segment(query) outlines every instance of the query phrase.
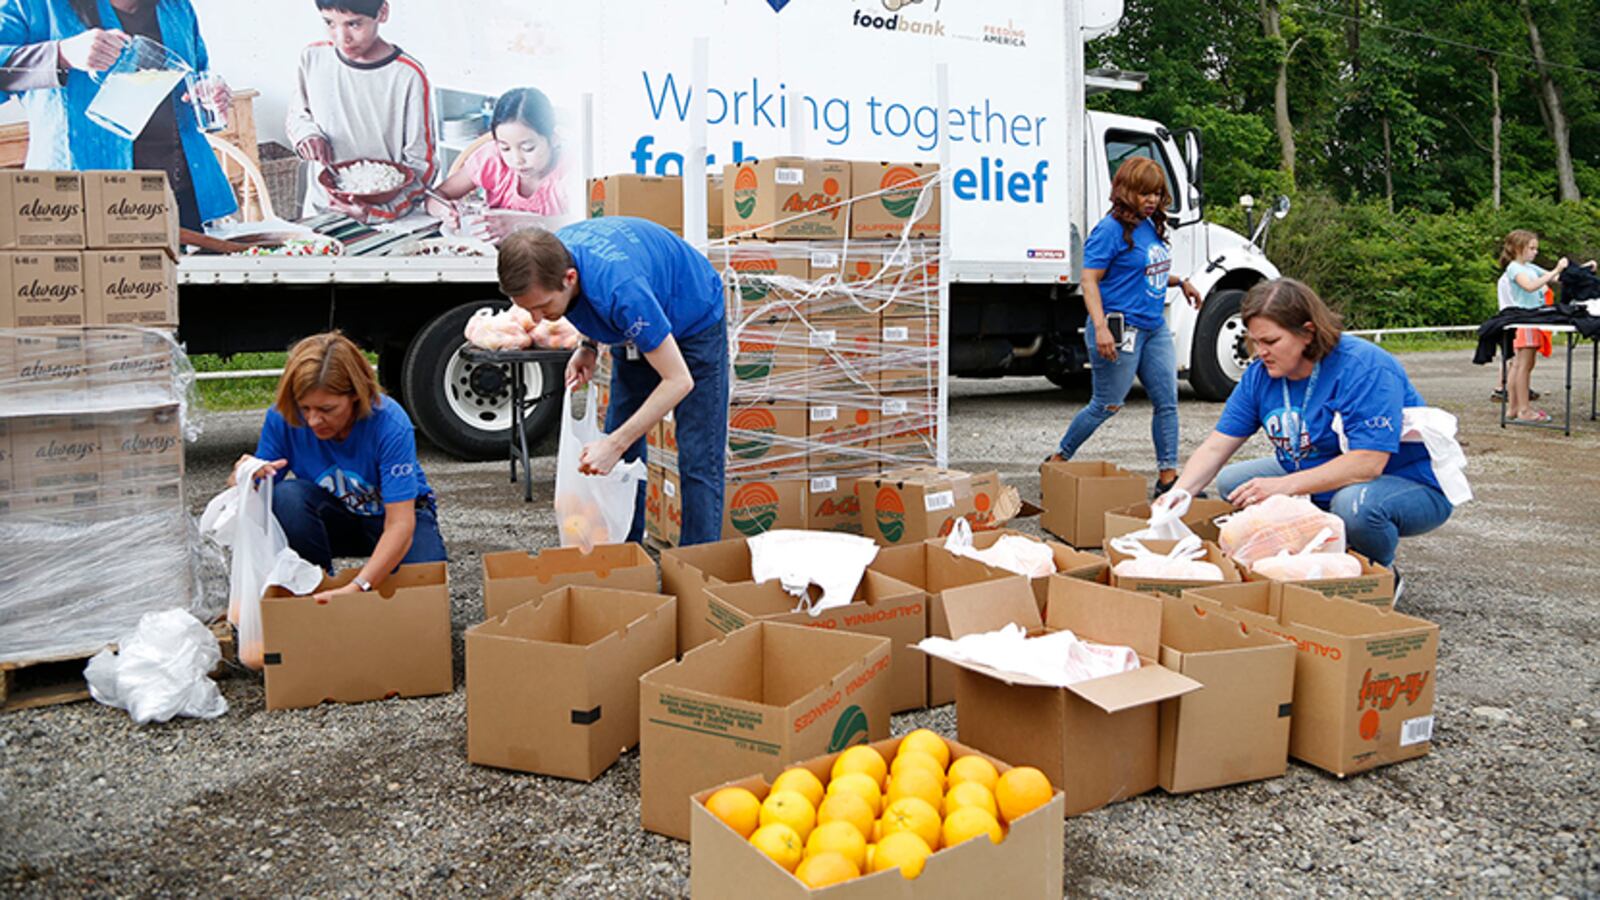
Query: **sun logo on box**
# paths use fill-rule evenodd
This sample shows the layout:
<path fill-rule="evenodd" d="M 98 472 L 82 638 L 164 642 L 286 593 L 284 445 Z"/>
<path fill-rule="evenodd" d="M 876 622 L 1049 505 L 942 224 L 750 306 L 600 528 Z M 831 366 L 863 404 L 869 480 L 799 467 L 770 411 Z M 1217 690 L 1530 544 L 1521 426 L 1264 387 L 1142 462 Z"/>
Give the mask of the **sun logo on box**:
<path fill-rule="evenodd" d="M 865 743 L 869 733 L 869 724 L 867 716 L 859 706 L 851 705 L 840 716 L 836 723 L 828 746 L 825 752 L 830 753 L 841 751 L 853 745 Z"/>
<path fill-rule="evenodd" d="M 749 219 L 753 213 L 756 202 L 756 195 L 759 188 L 759 181 L 753 167 L 745 166 L 740 168 L 736 176 L 733 188 L 734 203 L 736 214 L 742 219 Z"/>
<path fill-rule="evenodd" d="M 779 515 L 780 497 L 770 485 L 763 483 L 745 485 L 735 492 L 729 506 L 730 521 L 736 531 L 747 536 L 754 536 L 771 530 Z"/>
<path fill-rule="evenodd" d="M 748 460 L 763 457 L 772 447 L 771 437 L 777 433 L 777 422 L 772 412 L 766 409 L 757 408 L 740 411 L 731 418 L 729 424 L 729 449 L 738 458 Z"/>
<path fill-rule="evenodd" d="M 874 510 L 878 527 L 884 538 L 891 543 L 897 543 L 903 538 L 905 531 L 905 508 L 898 493 L 890 487 L 881 488 L 875 498 Z"/>
<path fill-rule="evenodd" d="M 922 186 L 920 177 L 914 170 L 904 167 L 893 167 L 886 172 L 880 182 L 880 189 L 887 192 L 880 195 L 880 200 L 886 212 L 894 218 L 903 220 L 909 218 L 915 211 Z M 901 188 L 902 184 L 910 187 Z"/>
<path fill-rule="evenodd" d="M 593 184 L 590 193 L 590 218 L 600 218 L 604 216 L 604 204 L 606 197 L 605 182 L 597 179 Z"/>

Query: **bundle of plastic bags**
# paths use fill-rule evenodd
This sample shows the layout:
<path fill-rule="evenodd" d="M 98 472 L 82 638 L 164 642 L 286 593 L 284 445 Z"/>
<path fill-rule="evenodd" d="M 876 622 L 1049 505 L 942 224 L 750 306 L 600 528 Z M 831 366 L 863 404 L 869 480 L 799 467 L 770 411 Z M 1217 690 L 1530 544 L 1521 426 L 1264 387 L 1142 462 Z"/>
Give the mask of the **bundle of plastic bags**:
<path fill-rule="evenodd" d="M 931 636 L 918 643 L 917 647 L 930 655 L 953 662 L 964 662 L 983 665 L 1000 672 L 1027 677 L 1058 687 L 1139 669 L 1141 661 L 1130 647 L 1101 644 L 1080 640 L 1070 631 L 1061 631 L 1030 638 L 1020 625 L 1008 624 L 997 631 L 967 635 L 955 640 Z"/>
<path fill-rule="evenodd" d="M 175 609 L 144 614 L 133 631 L 119 640 L 119 651 L 104 650 L 91 659 L 83 674 L 95 701 L 128 711 L 136 723 L 165 722 L 177 716 L 213 718 L 223 715 L 229 707 L 209 674 L 221 661 L 221 651 L 215 635 L 187 611 Z"/>
<path fill-rule="evenodd" d="M 1146 528 L 1126 536 L 1141 540 L 1183 540 L 1196 535 L 1183 520 L 1191 508 L 1192 496 L 1188 491 L 1175 487 L 1152 505 L 1151 515 Z"/>
<path fill-rule="evenodd" d="M 498 312 L 488 306 L 479 310 L 468 320 L 463 335 L 472 346 L 494 351 L 527 349 L 534 346 L 550 349 L 574 349 L 582 339 L 580 333 L 564 319 L 546 319 L 535 323 L 530 313 L 517 305 Z"/>
<path fill-rule="evenodd" d="M 1117 563 L 1112 570 L 1115 575 L 1128 578 L 1148 578 L 1199 581 L 1224 581 L 1224 575 L 1218 566 L 1202 559 L 1207 554 L 1199 538 L 1194 535 L 1179 541 L 1164 555 L 1148 549 L 1140 539 L 1126 536 L 1113 539 L 1109 544 L 1115 551 L 1130 557 Z"/>
<path fill-rule="evenodd" d="M 1362 565 L 1355 557 L 1343 552 L 1332 552 L 1324 549 L 1333 539 L 1332 529 L 1324 529 L 1301 551 L 1293 554 L 1285 550 L 1276 555 L 1258 560 L 1251 567 L 1252 571 L 1269 579 L 1285 581 L 1300 581 L 1359 577 L 1362 572 Z"/>
<path fill-rule="evenodd" d="M 965 518 L 958 518 L 943 547 L 952 554 L 977 560 L 991 567 L 1034 578 L 1044 577 L 1055 574 L 1057 570 L 1052 552 L 1046 544 L 1018 535 L 1006 535 L 999 537 L 988 549 L 974 549 L 971 527 Z"/>
<path fill-rule="evenodd" d="M 877 543 L 865 537 L 841 533 L 778 529 L 752 537 L 747 541 L 750 554 L 752 580 L 760 584 L 777 578 L 786 592 L 797 599 L 796 612 L 805 612 L 814 617 L 826 610 L 851 604 L 867 569 L 878 553 Z M 814 584 L 822 590 L 820 597 L 812 601 L 809 589 Z"/>
<path fill-rule="evenodd" d="M 1344 523 L 1339 517 L 1318 508 L 1306 497 L 1275 495 L 1217 522 L 1219 529 L 1219 543 L 1223 551 L 1242 565 L 1250 567 L 1260 560 L 1286 552 L 1291 554 L 1300 552 L 1316 541 L 1325 529 L 1333 535 L 1317 546 L 1324 552 L 1342 554 L 1346 548 Z"/>

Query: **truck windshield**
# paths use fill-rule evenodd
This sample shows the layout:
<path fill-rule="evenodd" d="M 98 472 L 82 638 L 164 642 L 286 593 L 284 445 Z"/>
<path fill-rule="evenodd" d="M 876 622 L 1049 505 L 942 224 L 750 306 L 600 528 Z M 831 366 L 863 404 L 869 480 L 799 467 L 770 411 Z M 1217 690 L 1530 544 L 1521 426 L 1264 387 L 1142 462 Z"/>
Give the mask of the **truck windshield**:
<path fill-rule="evenodd" d="M 1172 168 L 1163 148 L 1154 135 L 1125 131 L 1106 131 L 1106 156 L 1108 167 L 1108 177 L 1114 179 L 1117 171 L 1124 162 L 1135 157 L 1146 157 L 1160 164 L 1166 177 L 1168 192 L 1173 200 L 1167 211 L 1171 216 L 1179 213 L 1179 193 L 1175 187 L 1176 182 Z"/>

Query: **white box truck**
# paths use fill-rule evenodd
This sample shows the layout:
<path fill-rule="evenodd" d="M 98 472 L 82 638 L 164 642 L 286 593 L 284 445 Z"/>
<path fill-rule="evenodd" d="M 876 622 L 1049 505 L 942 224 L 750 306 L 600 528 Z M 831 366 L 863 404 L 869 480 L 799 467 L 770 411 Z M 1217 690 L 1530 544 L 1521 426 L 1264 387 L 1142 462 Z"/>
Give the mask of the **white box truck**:
<path fill-rule="evenodd" d="M 1152 121 L 1088 111 L 1088 92 L 1122 85 L 1084 70 L 1084 42 L 1116 26 L 1122 0 L 1053 3 L 995 0 L 600 0 L 584 3 L 537 3 L 530 0 L 407 0 L 392 4 L 381 34 L 427 67 L 441 169 L 471 147 L 496 96 L 515 87 L 539 87 L 556 106 L 569 219 L 583 216 L 584 177 L 616 173 L 681 174 L 691 146 L 702 146 L 710 169 L 746 158 L 793 153 L 842 159 L 945 162 L 949 359 L 951 376 L 1044 375 L 1061 384 L 1081 376 L 1088 360 L 1081 333 L 1085 312 L 1077 286 L 1083 238 L 1107 208 L 1111 173 L 1127 158 L 1146 155 L 1163 164 L 1173 190 L 1173 272 L 1187 276 L 1207 299 L 1197 314 L 1172 290 L 1168 316 L 1177 341 L 1179 366 L 1202 398 L 1225 397 L 1248 361 L 1237 313 L 1244 289 L 1278 272 L 1249 239 L 1204 221 L 1199 137 Z M 335 325 L 380 352 L 382 377 L 433 443 L 464 458 L 503 455 L 510 421 L 508 372 L 467 364 L 459 355 L 464 319 L 497 296 L 493 258 L 359 256 L 312 258 L 191 256 L 180 263 L 181 333 L 192 352 L 219 353 L 281 349 L 300 335 Z M 281 142 L 302 48 L 327 36 L 314 0 L 290 0 L 265 7 L 228 0 L 194 0 L 214 69 L 237 88 L 254 88 L 258 137 Z M 539 403 L 527 418 L 532 437 L 552 427 L 560 402 Z M 552 368 L 529 374 L 535 397 L 560 374 Z"/>

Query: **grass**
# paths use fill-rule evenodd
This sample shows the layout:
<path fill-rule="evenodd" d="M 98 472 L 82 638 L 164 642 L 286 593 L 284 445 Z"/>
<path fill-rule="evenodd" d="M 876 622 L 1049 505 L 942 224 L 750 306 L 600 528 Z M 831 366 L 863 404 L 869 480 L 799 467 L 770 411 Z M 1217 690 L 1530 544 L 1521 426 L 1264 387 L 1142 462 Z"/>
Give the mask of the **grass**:
<path fill-rule="evenodd" d="M 204 409 L 216 412 L 265 409 L 272 404 L 276 392 L 277 376 L 270 377 L 199 381 L 197 388 Z M 190 358 L 197 373 L 281 369 L 288 355 L 282 352 L 239 353 L 227 359 L 212 355 L 195 355 Z M 377 364 L 377 354 L 367 354 L 373 366 Z"/>
<path fill-rule="evenodd" d="M 1395 354 L 1405 353 L 1437 351 L 1466 351 L 1474 349 L 1477 345 L 1476 337 L 1457 333 L 1436 333 L 1434 334 L 1411 334 L 1387 336 L 1377 345 Z"/>

